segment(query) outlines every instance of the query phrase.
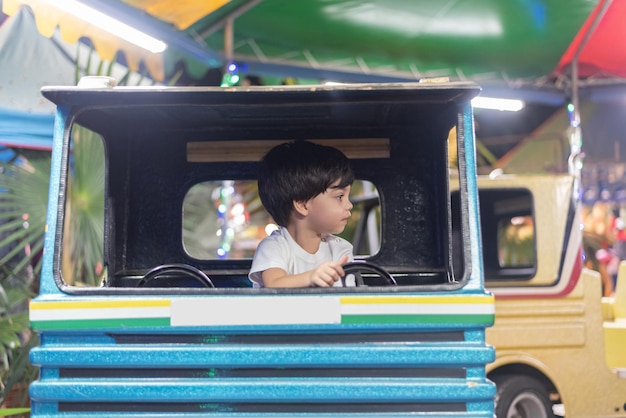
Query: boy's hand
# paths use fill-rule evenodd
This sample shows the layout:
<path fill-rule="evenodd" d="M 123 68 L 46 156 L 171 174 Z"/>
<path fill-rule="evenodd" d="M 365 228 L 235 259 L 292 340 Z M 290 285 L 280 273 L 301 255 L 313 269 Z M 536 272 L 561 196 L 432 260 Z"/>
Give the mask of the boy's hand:
<path fill-rule="evenodd" d="M 348 262 L 349 256 L 345 255 L 338 261 L 330 261 L 320 264 L 316 269 L 311 272 L 310 279 L 310 284 L 314 286 L 323 287 L 330 287 L 345 275 L 342 265 Z"/>

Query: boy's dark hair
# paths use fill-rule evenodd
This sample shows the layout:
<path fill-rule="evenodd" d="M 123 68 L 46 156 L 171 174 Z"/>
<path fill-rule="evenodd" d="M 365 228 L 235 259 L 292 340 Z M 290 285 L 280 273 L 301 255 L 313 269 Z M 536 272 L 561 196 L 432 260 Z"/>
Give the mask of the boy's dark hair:
<path fill-rule="evenodd" d="M 281 144 L 271 149 L 260 162 L 258 174 L 258 187 L 261 200 L 267 211 L 280 226 L 286 226 L 290 217 L 294 201 L 307 201 L 324 192 L 334 183 L 338 181 L 337 188 L 343 188 L 353 183 L 354 175 L 348 159 L 342 152 L 335 148 L 321 145 L 306 141 L 297 141 Z"/>

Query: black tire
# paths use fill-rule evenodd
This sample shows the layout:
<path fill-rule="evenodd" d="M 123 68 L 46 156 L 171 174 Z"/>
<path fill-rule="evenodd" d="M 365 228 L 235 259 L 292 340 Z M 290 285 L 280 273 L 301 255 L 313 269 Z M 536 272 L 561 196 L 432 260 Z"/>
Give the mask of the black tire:
<path fill-rule="evenodd" d="M 497 387 L 495 402 L 495 411 L 497 418 L 554 418 L 554 414 L 552 408 L 552 403 L 549 398 L 549 394 L 545 387 L 536 379 L 526 376 L 517 376 L 509 375 L 507 376 L 500 376 L 492 378 Z"/>

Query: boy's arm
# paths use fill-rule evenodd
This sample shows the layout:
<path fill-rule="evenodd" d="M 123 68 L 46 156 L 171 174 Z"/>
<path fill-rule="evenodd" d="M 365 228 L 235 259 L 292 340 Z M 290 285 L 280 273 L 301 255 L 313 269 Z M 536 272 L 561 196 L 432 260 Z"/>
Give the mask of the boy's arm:
<path fill-rule="evenodd" d="M 263 286 L 269 288 L 298 288 L 314 286 L 321 287 L 330 287 L 344 276 L 342 265 L 348 261 L 348 256 L 346 255 L 338 261 L 330 261 L 322 263 L 315 269 L 303 273 L 292 275 L 288 275 L 285 270 L 278 268 L 271 268 L 267 269 L 262 272 Z"/>

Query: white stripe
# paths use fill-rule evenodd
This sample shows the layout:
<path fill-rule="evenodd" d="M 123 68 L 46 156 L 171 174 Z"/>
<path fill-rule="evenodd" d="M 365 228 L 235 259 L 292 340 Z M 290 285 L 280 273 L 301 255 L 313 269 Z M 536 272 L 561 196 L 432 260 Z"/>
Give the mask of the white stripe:
<path fill-rule="evenodd" d="M 396 314 L 419 314 L 423 315 L 436 314 L 494 314 L 494 306 L 489 304 L 380 304 L 376 305 L 366 304 L 345 304 L 341 306 L 342 314 L 354 315 L 359 314 L 383 314 L 387 315 Z"/>
<path fill-rule="evenodd" d="M 221 297 L 201 299 L 197 298 L 187 298 L 173 299 L 171 305 L 172 314 L 171 319 L 171 326 L 239 325 L 279 325 L 302 324 L 336 324 L 341 322 L 340 297 L 306 296 L 283 297 L 279 296 L 270 296 L 268 297 Z"/>
<path fill-rule="evenodd" d="M 170 307 L 146 307 L 124 308 L 100 308 L 68 309 L 54 309 L 30 310 L 30 321 L 68 320 L 107 319 L 130 318 L 150 318 L 169 317 L 170 313 Z"/>

